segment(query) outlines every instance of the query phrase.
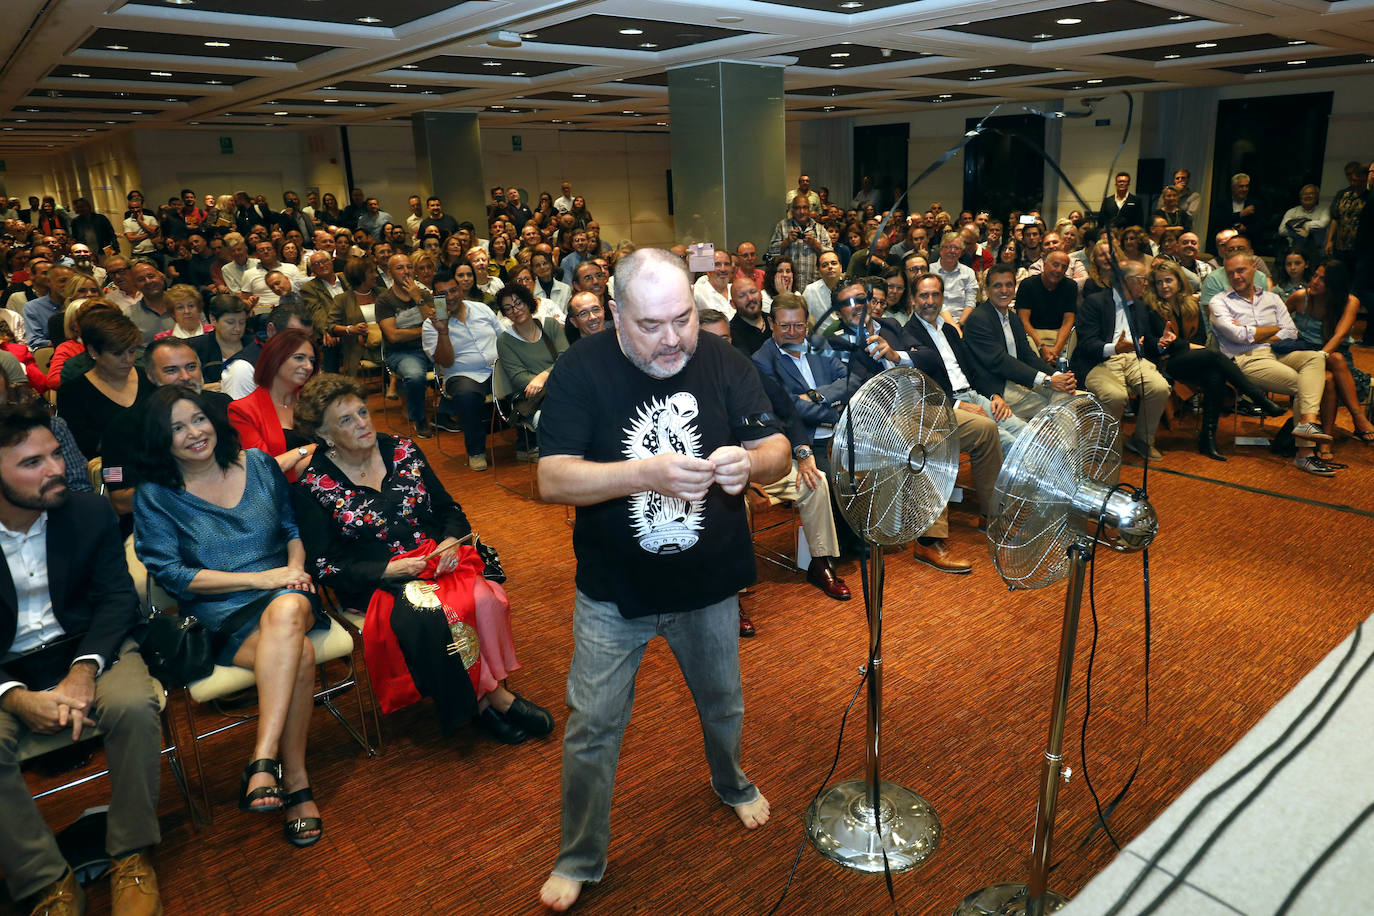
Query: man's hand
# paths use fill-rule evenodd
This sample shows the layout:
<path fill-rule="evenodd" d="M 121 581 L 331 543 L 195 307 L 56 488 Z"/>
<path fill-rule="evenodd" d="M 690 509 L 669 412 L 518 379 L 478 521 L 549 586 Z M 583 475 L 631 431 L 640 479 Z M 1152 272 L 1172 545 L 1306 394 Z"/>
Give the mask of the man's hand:
<path fill-rule="evenodd" d="M 988 416 L 985 410 L 976 404 L 968 402 L 959 402 L 956 407 L 979 416 Z"/>
<path fill-rule="evenodd" d="M 51 692 L 76 700 L 78 705 L 68 704 L 64 707 L 59 706 L 59 716 L 70 720 L 73 741 L 80 740 L 83 724 L 92 724 L 81 711 L 89 709 L 95 693 L 96 664 L 92 661 L 84 660 L 73 665 L 61 682 L 53 688 Z"/>
<path fill-rule="evenodd" d="M 999 423 L 1011 417 L 1013 412 L 1000 395 L 994 394 L 990 400 L 992 411 L 992 418 Z"/>
<path fill-rule="evenodd" d="M 822 478 L 813 455 L 797 461 L 797 477 L 809 490 L 815 490 L 820 487 Z"/>
<path fill-rule="evenodd" d="M 1135 347 L 1123 330 L 1119 337 L 1115 340 L 1114 353 L 1119 354 L 1133 351 Z"/>
<path fill-rule="evenodd" d="M 322 346 L 327 347 L 333 347 L 338 345 L 338 339 L 329 333 L 322 333 Z"/>
<path fill-rule="evenodd" d="M 646 469 L 649 474 L 649 489 L 670 497 L 691 501 L 703 498 L 717 476 L 716 466 L 713 460 L 684 455 L 674 452 L 669 452 L 646 460 Z"/>
<path fill-rule="evenodd" d="M 1076 390 L 1076 380 L 1074 375 L 1071 371 L 1057 373 L 1050 378 L 1050 389 L 1060 392 L 1071 393 Z"/>
<path fill-rule="evenodd" d="M 1053 365 L 1057 359 L 1057 355 L 1052 347 L 1044 344 L 1039 344 L 1039 354 L 1042 360 Z"/>
<path fill-rule="evenodd" d="M 431 305 L 422 302 L 419 306 L 419 310 L 423 321 L 429 321 L 433 323 L 437 329 L 441 330 L 444 323 L 437 319 L 437 310 Z"/>
<path fill-rule="evenodd" d="M 899 357 L 887 341 L 881 335 L 873 334 L 867 338 L 867 352 L 872 358 L 898 362 Z"/>
<path fill-rule="evenodd" d="M 743 491 L 749 482 L 751 467 L 751 460 L 747 449 L 739 446 L 722 446 L 714 451 L 707 459 L 714 469 L 714 482 L 718 483 L 727 494 L 734 495 Z"/>
<path fill-rule="evenodd" d="M 21 688 L 13 688 L 4 695 L 3 701 L 4 709 L 19 718 L 30 730 L 40 734 L 53 734 L 72 724 L 74 734 L 79 734 L 80 726 L 96 724 L 84 714 L 88 706 L 88 701 L 61 693 L 56 689 L 45 691 L 31 691 Z"/>

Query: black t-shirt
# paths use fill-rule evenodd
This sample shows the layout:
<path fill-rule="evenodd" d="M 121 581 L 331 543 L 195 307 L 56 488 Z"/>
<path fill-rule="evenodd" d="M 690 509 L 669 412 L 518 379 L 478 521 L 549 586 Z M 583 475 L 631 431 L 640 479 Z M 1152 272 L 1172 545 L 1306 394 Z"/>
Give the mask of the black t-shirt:
<path fill-rule="evenodd" d="M 753 366 L 721 338 L 700 332 L 697 351 L 678 375 L 656 380 L 635 367 L 621 352 L 615 332 L 605 332 L 583 339 L 557 360 L 548 382 L 539 427 L 541 456 L 569 455 L 607 463 L 651 457 L 673 451 L 705 458 L 718 448 L 782 432 Z M 592 599 L 616 603 L 625 618 L 695 610 L 723 600 L 755 580 L 756 571 L 742 495 L 729 496 L 717 484 L 700 500 L 689 503 L 649 491 L 578 508 L 573 539 L 577 561 L 576 586 Z"/>
<path fill-rule="evenodd" d="M 137 466 L 143 443 L 147 401 L 141 400 L 130 407 L 122 409 L 114 415 L 102 441 L 102 478 L 108 489 L 114 491 L 136 487 L 142 480 Z M 218 413 L 218 420 L 228 423 L 227 410 L 232 398 L 220 392 L 206 391 L 201 394 Z"/>
<path fill-rule="evenodd" d="M 1038 275 L 1027 277 L 1018 287 L 1015 303 L 1016 310 L 1029 309 L 1031 313 L 1031 326 L 1044 330 L 1059 329 L 1065 313 L 1074 313 L 1076 309 L 1078 290 L 1076 283 L 1066 277 L 1053 290 L 1049 290 Z"/>
<path fill-rule="evenodd" d="M 397 330 L 406 329 L 419 329 L 424 322 L 419 303 L 401 299 L 393 289 L 387 289 L 376 296 L 374 312 L 376 321 L 379 323 L 386 318 L 394 318 Z M 411 341 L 400 343 L 384 342 L 383 351 L 389 353 L 412 352 L 422 352 L 421 337 Z M 421 292 L 422 302 L 433 303 L 429 294 Z"/>
<path fill-rule="evenodd" d="M 458 224 L 454 217 L 448 214 L 444 214 L 437 218 L 427 217 L 420 222 L 417 228 L 418 237 L 423 238 L 426 229 L 431 226 L 439 227 L 442 239 L 458 231 Z"/>

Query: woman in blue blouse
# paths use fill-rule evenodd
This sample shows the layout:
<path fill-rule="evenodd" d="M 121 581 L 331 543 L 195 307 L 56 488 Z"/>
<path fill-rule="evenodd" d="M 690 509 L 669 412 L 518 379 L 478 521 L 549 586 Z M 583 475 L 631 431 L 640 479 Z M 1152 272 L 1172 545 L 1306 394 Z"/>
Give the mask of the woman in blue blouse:
<path fill-rule="evenodd" d="M 294 519 L 287 484 L 274 458 L 256 450 L 241 451 L 235 430 L 211 408 L 200 393 L 169 385 L 151 396 L 142 432 L 144 484 L 138 487 L 134 503 L 136 553 L 159 584 L 178 600 L 181 613 L 194 615 L 212 630 L 218 663 L 252 669 L 256 675 L 260 711 L 255 749 L 241 779 L 240 809 L 256 812 L 284 812 L 288 817 L 284 835 L 295 846 L 317 843 L 323 831 L 305 768 L 306 739 L 313 705 L 315 657 L 307 632 L 328 622 L 316 609 L 312 579 L 305 571 L 306 556 Z"/>

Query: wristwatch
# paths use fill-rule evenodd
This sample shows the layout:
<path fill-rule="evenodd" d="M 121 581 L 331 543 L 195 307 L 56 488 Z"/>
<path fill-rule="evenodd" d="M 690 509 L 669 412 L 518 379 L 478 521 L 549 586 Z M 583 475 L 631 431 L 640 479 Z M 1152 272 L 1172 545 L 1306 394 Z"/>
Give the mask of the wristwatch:
<path fill-rule="evenodd" d="M 1050 374 L 1046 374 L 1040 386 L 1049 390 L 1052 386 L 1052 377 Z"/>
<path fill-rule="evenodd" d="M 813 456 L 813 451 L 809 446 L 803 445 L 799 445 L 794 448 L 792 452 L 794 459 L 798 461 L 804 460 Z"/>

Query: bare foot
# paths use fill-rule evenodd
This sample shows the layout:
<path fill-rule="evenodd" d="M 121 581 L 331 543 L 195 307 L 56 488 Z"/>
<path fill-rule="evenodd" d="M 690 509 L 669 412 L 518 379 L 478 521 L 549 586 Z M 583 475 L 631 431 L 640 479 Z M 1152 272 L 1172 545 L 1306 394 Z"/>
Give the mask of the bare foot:
<path fill-rule="evenodd" d="M 556 874 L 550 876 L 541 889 L 540 898 L 544 906 L 552 910 L 561 912 L 570 909 L 576 902 L 580 894 L 582 883 Z"/>
<path fill-rule="evenodd" d="M 770 807 L 767 799 L 760 794 L 756 800 L 750 803 L 734 806 L 733 809 L 747 829 L 754 829 L 766 823 L 770 815 Z"/>

